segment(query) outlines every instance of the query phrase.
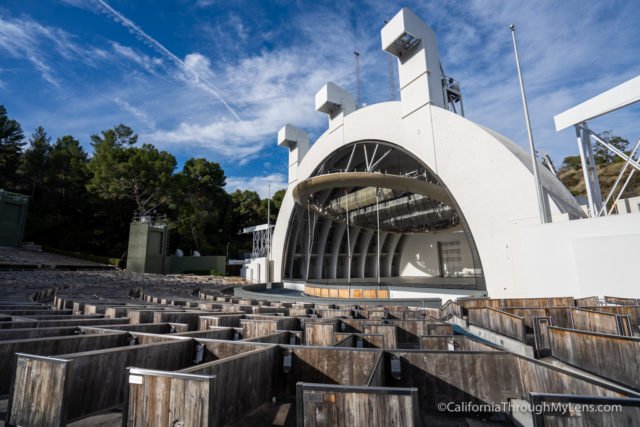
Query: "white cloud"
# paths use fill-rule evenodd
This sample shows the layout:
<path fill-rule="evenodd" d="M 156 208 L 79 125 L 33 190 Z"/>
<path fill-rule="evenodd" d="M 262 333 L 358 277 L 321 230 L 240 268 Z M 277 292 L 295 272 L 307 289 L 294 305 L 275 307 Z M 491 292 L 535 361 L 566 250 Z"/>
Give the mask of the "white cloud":
<path fill-rule="evenodd" d="M 344 33 L 320 32 L 320 28 L 326 28 L 327 20 L 343 27 L 344 31 L 350 31 L 346 18 L 335 15 L 328 17 L 324 15 L 294 22 L 291 31 L 299 35 L 300 41 L 285 48 L 245 56 L 230 64 L 215 64 L 200 53 L 191 53 L 184 58 L 185 69 L 197 76 L 208 81 L 223 82 L 226 89 L 225 98 L 233 101 L 233 105 L 239 109 L 243 121 L 235 122 L 225 115 L 212 111 L 210 115 L 196 119 L 190 117 L 170 129 L 162 129 L 145 136 L 149 141 L 166 147 L 187 145 L 210 151 L 226 159 L 244 163 L 254 158 L 268 146 L 275 143 L 276 132 L 284 123 L 292 123 L 313 130 L 318 129 L 327 119 L 314 110 L 314 95 L 328 80 L 341 84 L 351 84 L 354 72 L 353 57 L 350 51 L 346 51 L 336 43 L 345 41 Z M 353 35 L 345 38 L 357 38 Z"/>
<path fill-rule="evenodd" d="M 237 15 L 232 13 L 229 17 L 228 22 L 233 28 L 237 37 L 242 41 L 246 41 L 248 38 L 248 30 L 244 24 L 241 18 Z"/>
<path fill-rule="evenodd" d="M 62 3 L 72 7 L 75 7 L 87 10 L 93 10 L 94 6 L 91 1 L 83 0 L 60 0 Z"/>
<path fill-rule="evenodd" d="M 96 0 L 101 9 L 100 10 L 114 19 L 129 30 L 145 43 L 156 49 L 166 58 L 176 64 L 179 68 L 185 72 L 187 80 L 193 81 L 197 86 L 218 99 L 228 111 L 233 116 L 238 120 L 240 119 L 237 113 L 229 104 L 228 100 L 223 96 L 218 88 L 214 85 L 212 80 L 208 76 L 200 74 L 186 66 L 185 62 L 178 57 L 163 44 L 146 32 L 134 22 L 118 11 L 113 8 L 110 4 L 103 0 Z"/>
<path fill-rule="evenodd" d="M 223 119 L 202 125 L 183 122 L 176 128 L 171 130 L 160 130 L 145 136 L 149 140 L 161 146 L 165 145 L 172 146 L 186 145 L 209 150 L 227 159 L 244 161 L 254 157 L 264 147 L 252 141 L 264 137 L 264 131 L 253 121 L 246 121 L 238 122 L 227 119 Z"/>
<path fill-rule="evenodd" d="M 69 41 L 69 37 L 63 31 L 43 26 L 34 21 L 27 19 L 5 19 L 0 16 L 0 48 L 15 58 L 26 59 L 38 70 L 43 79 L 55 86 L 59 87 L 58 79 L 47 60 L 47 50 L 53 47 L 59 54 L 68 57 L 78 50 L 77 46 Z"/>
<path fill-rule="evenodd" d="M 139 52 L 128 46 L 121 45 L 120 43 L 112 41 L 111 46 L 114 52 L 118 55 L 142 67 L 148 72 L 152 74 L 159 74 L 159 68 L 163 66 L 163 62 L 161 58 L 149 56 Z"/>
<path fill-rule="evenodd" d="M 388 99 L 387 64 L 379 45 L 379 29 L 399 8 L 395 2 L 378 0 L 356 6 L 346 2 L 327 6 L 291 7 L 293 13 L 283 18 L 284 25 L 260 29 L 269 32 L 268 44 L 258 39 L 251 11 L 222 13 L 219 18 L 204 26 L 196 22 L 194 33 L 213 38 L 206 43 L 213 49 L 199 48 L 186 55 L 178 57 L 120 13 L 101 1 L 108 12 L 154 50 L 111 42 L 106 49 L 78 47 L 73 36 L 26 20 L 0 19 L 0 24 L 19 22 L 23 31 L 17 32 L 7 25 L 0 25 L 0 47 L 14 56 L 27 57 L 45 79 L 60 84 L 62 73 L 54 65 L 45 44 L 60 57 L 103 63 L 109 60 L 118 62 L 125 75 L 115 75 L 99 89 L 106 94 L 101 101 L 113 107 L 115 97 L 120 100 L 120 109 L 146 126 L 140 139 L 170 151 L 212 157 L 221 162 L 243 164 L 264 154 L 267 148 L 282 154 L 271 164 L 279 164 L 286 151 L 275 148 L 275 133 L 285 123 L 294 123 L 316 136 L 324 129 L 327 117 L 314 111 L 314 93 L 329 79 L 354 92 L 354 49 L 361 51 L 362 101 L 370 103 Z M 633 3 L 581 2 L 501 2 L 479 0 L 442 5 L 431 1 L 408 5 L 436 29 L 445 71 L 461 82 L 467 116 L 526 146 L 526 137 L 508 24 L 517 24 L 521 57 L 537 144 L 556 159 L 576 152 L 573 136 L 553 130 L 553 115 L 627 79 L 637 70 L 640 45 L 629 42 L 630 35 L 638 34 L 633 21 L 638 9 Z M 632 121 L 626 116 L 614 116 L 611 121 L 601 125 L 631 138 Z M 200 0 L 195 5 L 210 6 L 214 1 Z M 579 26 L 574 22 L 576 9 L 580 9 Z M 65 0 L 70 5 L 84 5 L 78 0 Z M 229 42 L 237 42 L 232 52 L 228 50 Z M 121 116 L 111 111 L 108 119 Z M 238 122 L 230 111 L 242 118 Z M 227 111 L 220 99 L 230 107 Z"/>
<path fill-rule="evenodd" d="M 271 197 L 276 191 L 287 188 L 287 180 L 285 175 L 281 174 L 271 174 L 264 176 L 227 177 L 226 181 L 227 183 L 226 188 L 228 192 L 232 192 L 237 189 L 254 191 L 258 193 L 261 198 L 267 198 L 270 190 Z"/>
<path fill-rule="evenodd" d="M 69 65 L 74 66 L 78 64 L 82 64 L 92 67 L 96 67 L 101 63 L 112 60 L 114 56 L 103 49 L 87 45 L 83 45 L 71 34 L 57 27 L 46 26 L 28 18 L 0 18 L 0 50 L 3 50 L 13 58 L 27 60 L 38 71 L 43 79 L 55 87 L 60 88 L 65 78 L 69 77 Z M 59 72 L 58 69 L 64 69 L 64 72 Z M 60 66 L 64 63 L 65 67 Z"/>
<path fill-rule="evenodd" d="M 152 130 L 156 128 L 156 124 L 155 123 L 144 110 L 134 106 L 125 100 L 119 97 L 115 97 L 114 101 L 119 107 L 125 111 L 130 114 L 145 125 Z"/>
<path fill-rule="evenodd" d="M 216 0 L 196 0 L 194 4 L 194 6 L 202 8 L 205 8 L 214 5 L 216 2 Z"/>
<path fill-rule="evenodd" d="M 148 126 L 141 138 L 168 150 L 199 151 L 243 164 L 256 157 L 268 146 L 275 143 L 275 134 L 284 123 L 291 122 L 314 131 L 325 121 L 325 117 L 314 111 L 313 94 L 329 80 L 342 84 L 351 84 L 353 77 L 353 58 L 350 51 L 342 46 L 359 38 L 351 27 L 350 18 L 332 10 L 320 11 L 298 17 L 289 25 L 296 38 L 284 48 L 247 54 L 243 52 L 231 62 L 221 62 L 195 51 L 180 59 L 131 21 L 104 1 L 100 0 L 101 10 L 111 16 L 161 53 L 167 62 L 116 42 L 111 42 L 111 52 L 148 72 L 149 76 L 135 76 L 135 81 L 128 79 L 117 91 L 119 107 L 144 123 L 155 123 L 157 127 Z M 241 17 L 231 13 L 226 24 L 239 39 L 248 39 L 249 29 Z M 165 81 L 155 94 L 158 98 L 153 103 L 148 92 L 157 79 L 168 76 L 187 84 L 171 86 Z M 230 115 L 201 94 L 203 90 L 229 107 Z M 179 66 L 173 70 L 165 65 L 171 62 Z M 133 110 L 130 101 L 125 100 L 139 100 Z M 232 120 L 240 118 L 234 111 L 241 111 L 242 120 Z M 330 31 L 326 31 L 330 23 L 335 27 Z"/>

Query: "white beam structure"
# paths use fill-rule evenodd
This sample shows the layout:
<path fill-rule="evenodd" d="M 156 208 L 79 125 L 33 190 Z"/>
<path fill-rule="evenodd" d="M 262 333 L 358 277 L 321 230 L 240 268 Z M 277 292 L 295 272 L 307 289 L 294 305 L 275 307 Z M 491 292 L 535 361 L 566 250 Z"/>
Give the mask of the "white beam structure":
<path fill-rule="evenodd" d="M 567 128 L 593 119 L 640 101 L 640 75 L 567 110 L 559 114 L 554 117 L 556 132 Z"/>
<path fill-rule="evenodd" d="M 633 104 L 640 101 L 640 76 L 637 76 L 574 107 L 554 116 L 555 125 L 557 132 L 574 125 L 583 172 L 588 202 L 589 217 L 595 217 L 608 213 L 601 191 L 591 139 L 592 137 L 598 142 L 613 152 L 635 168 L 639 167 L 637 163 L 632 157 L 628 158 L 625 154 L 609 144 L 588 128 L 588 121 Z M 624 171 L 622 171 L 616 180 L 616 186 L 620 179 Z M 614 191 L 615 186 L 610 191 Z"/>
<path fill-rule="evenodd" d="M 263 224 L 255 226 L 243 228 L 242 234 L 252 234 L 253 247 L 252 250 L 252 258 L 266 257 L 269 251 L 271 242 L 271 230 L 276 226 L 269 224 Z"/>

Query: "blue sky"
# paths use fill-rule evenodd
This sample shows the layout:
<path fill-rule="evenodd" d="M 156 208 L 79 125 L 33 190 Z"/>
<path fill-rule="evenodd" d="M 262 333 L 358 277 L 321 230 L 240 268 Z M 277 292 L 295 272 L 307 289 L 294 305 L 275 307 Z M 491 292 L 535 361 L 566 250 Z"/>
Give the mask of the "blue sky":
<path fill-rule="evenodd" d="M 552 116 L 640 73 L 640 2 L 632 0 L 526 1 L 427 1 L 415 2 L 369 1 L 315 2 L 191 0 L 156 1 L 148 0 L 0 0 L 0 104 L 5 104 L 11 117 L 19 120 L 28 136 L 41 124 L 53 138 L 68 134 L 76 136 L 90 152 L 89 136 L 120 123 L 128 124 L 146 141 L 174 154 L 180 163 L 191 157 L 202 157 L 221 163 L 227 175 L 228 188 L 254 189 L 264 196 L 270 182 L 273 189 L 285 187 L 287 151 L 276 146 L 276 132 L 286 122 L 307 129 L 314 140 L 326 127 L 326 115 L 314 112 L 314 93 L 329 79 L 355 93 L 354 50 L 361 52 L 361 100 L 369 104 L 389 100 L 387 57 L 380 49 L 379 32 L 384 20 L 391 18 L 402 6 L 408 6 L 432 26 L 438 36 L 444 70 L 461 82 L 467 118 L 497 130 L 526 148 L 527 142 L 508 24 L 517 24 L 521 58 L 537 146 L 551 155 L 558 166 L 564 156 L 578 153 L 572 129 L 555 133 Z M 637 139 L 639 107 L 618 111 L 591 124 L 595 131 L 609 129 L 631 140 Z"/>

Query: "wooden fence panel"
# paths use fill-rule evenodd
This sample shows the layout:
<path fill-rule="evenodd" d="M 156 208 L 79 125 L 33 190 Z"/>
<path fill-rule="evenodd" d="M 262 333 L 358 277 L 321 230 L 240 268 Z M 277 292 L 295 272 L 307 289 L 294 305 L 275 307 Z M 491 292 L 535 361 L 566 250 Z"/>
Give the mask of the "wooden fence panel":
<path fill-rule="evenodd" d="M 524 321 L 526 328 L 533 329 L 534 325 L 534 319 L 537 317 L 541 317 L 546 315 L 546 308 L 538 308 L 530 307 L 524 308 L 510 307 L 501 309 L 503 312 L 507 313 L 522 317 Z"/>
<path fill-rule="evenodd" d="M 640 306 L 599 306 L 597 307 L 582 307 L 582 309 L 593 311 L 596 311 L 621 315 L 625 315 L 629 316 L 632 326 L 637 333 L 640 326 Z"/>
<path fill-rule="evenodd" d="M 69 360 L 51 358 L 22 354 L 17 354 L 16 367 L 10 390 L 7 412 L 7 421 L 9 425 L 14 425 L 34 427 L 49 427 L 66 425 L 66 415 L 65 396 L 69 365 Z"/>
<path fill-rule="evenodd" d="M 542 410 L 533 414 L 533 427 L 579 427 L 602 426 L 635 426 L 640 418 L 640 399 L 634 398 L 611 398 L 593 397 L 559 394 L 531 393 L 530 400 L 533 406 Z M 586 410 L 579 410 L 580 407 L 595 407 L 596 411 Z"/>
<path fill-rule="evenodd" d="M 199 320 L 200 316 L 211 314 L 211 312 L 167 312 L 162 311 L 154 313 L 153 323 L 167 323 L 171 322 L 176 323 L 185 323 L 189 325 L 189 330 L 192 331 L 198 330 L 199 326 Z"/>
<path fill-rule="evenodd" d="M 230 357 L 268 346 L 267 344 L 243 341 L 231 341 L 207 339 L 198 339 L 197 341 L 205 346 L 205 355 L 204 362 L 209 362 Z"/>
<path fill-rule="evenodd" d="M 295 393 L 295 385 L 297 381 L 331 384 L 358 385 L 366 385 L 382 350 L 370 349 L 356 349 L 336 347 L 321 348 L 317 347 L 285 347 L 285 351 L 290 351 L 292 356 L 290 372 L 284 377 L 283 392 L 291 395 Z"/>
<path fill-rule="evenodd" d="M 573 307 L 510 307 L 500 309 L 502 311 L 523 317 L 527 328 L 533 329 L 534 325 L 534 319 L 537 317 L 549 317 L 554 325 L 567 328 L 573 328 L 573 320 L 571 314 Z"/>
<path fill-rule="evenodd" d="M 443 351 L 433 351 L 411 352 L 393 351 L 388 353 L 390 358 L 399 360 L 401 368 L 396 376 L 392 375 L 387 380 L 387 386 L 398 387 L 418 387 L 421 409 L 429 411 L 437 411 L 437 404 L 443 402 L 466 402 L 487 403 L 499 405 L 511 399 L 528 399 L 531 392 L 568 393 L 592 396 L 622 397 L 624 392 L 617 388 L 567 370 L 563 370 L 527 357 L 500 351 L 489 352 Z"/>
<path fill-rule="evenodd" d="M 608 313 L 588 310 L 574 309 L 572 313 L 574 329 L 579 330 L 601 333 L 605 334 L 620 335 L 619 325 L 616 315 Z"/>
<path fill-rule="evenodd" d="M 609 304 L 615 304 L 623 306 L 636 306 L 640 304 L 640 300 L 632 298 L 623 298 L 611 296 L 605 296 L 605 302 Z"/>
<path fill-rule="evenodd" d="M 466 309 L 475 308 L 484 308 L 488 307 L 495 308 L 500 308 L 500 300 L 496 299 L 482 298 L 459 298 L 456 302 Z"/>
<path fill-rule="evenodd" d="M 574 300 L 575 304 L 577 307 L 590 306 L 599 306 L 600 302 L 600 299 L 596 296 L 591 296 L 593 297 L 589 297 L 579 298 Z"/>
<path fill-rule="evenodd" d="M 534 347 L 538 358 L 539 357 L 545 357 L 551 354 L 551 341 L 549 334 L 548 327 L 552 325 L 551 318 L 549 317 L 535 317 L 533 326 L 534 336 Z"/>
<path fill-rule="evenodd" d="M 320 310 L 317 310 L 317 312 L 321 318 L 329 319 L 336 318 L 348 318 L 353 317 L 353 310 L 349 309 L 324 309 Z"/>
<path fill-rule="evenodd" d="M 525 325 L 523 317 L 490 308 L 480 308 L 476 309 L 469 309 L 469 314 L 468 318 L 469 324 L 475 325 L 524 342 L 526 337 L 525 330 Z"/>
<path fill-rule="evenodd" d="M 291 337 L 297 338 L 288 331 L 277 331 L 272 334 L 242 340 L 246 342 L 251 342 L 273 344 L 291 344 Z"/>
<path fill-rule="evenodd" d="M 497 309 L 506 308 L 527 307 L 544 308 L 549 307 L 568 306 L 572 307 L 575 305 L 573 297 L 549 297 L 547 298 L 516 298 L 500 299 L 478 298 L 460 298 L 456 301 L 465 308 L 492 308 Z"/>
<path fill-rule="evenodd" d="M 192 338 L 202 338 L 216 340 L 226 340 L 233 341 L 235 334 L 236 330 L 232 328 L 224 328 L 212 328 L 205 331 L 200 331 L 182 332 L 175 334 L 171 334 L 171 336 L 187 337 Z"/>
<path fill-rule="evenodd" d="M 453 316 L 457 317 L 462 318 L 464 314 L 463 311 L 463 306 L 454 301 L 448 300 L 441 308 L 439 317 L 441 320 L 445 320 Z"/>
<path fill-rule="evenodd" d="M 497 351 L 496 348 L 470 338 L 463 336 L 455 336 L 426 336 L 420 337 L 420 349 L 432 351 Z"/>
<path fill-rule="evenodd" d="M 80 329 L 76 327 L 63 327 L 61 328 L 34 328 L 12 329 L 0 329 L 0 341 L 17 340 L 49 337 L 70 336 L 80 333 Z"/>
<path fill-rule="evenodd" d="M 632 325 L 630 316 L 621 315 L 617 315 L 618 324 L 618 328 L 621 336 L 634 336 L 634 333 Z"/>
<path fill-rule="evenodd" d="M 640 338 L 634 337 L 624 337 L 581 331 L 571 330 L 555 327 L 548 327 L 551 339 L 551 350 L 552 356 L 564 362 L 601 376 L 608 378 L 636 389 L 640 390 Z"/>
<path fill-rule="evenodd" d="M 100 326 L 93 326 L 79 327 L 85 333 L 95 333 L 93 331 L 98 331 L 101 333 L 116 331 L 127 331 L 133 333 L 137 332 L 155 334 L 168 334 L 184 332 L 188 331 L 188 325 L 177 323 L 149 323 L 145 324 L 112 325 Z"/>
<path fill-rule="evenodd" d="M 352 347 L 363 348 L 384 348 L 384 336 L 381 334 L 369 334 L 339 333 L 335 333 L 334 336 L 336 342 L 343 340 L 348 337 L 352 337 L 354 339 L 351 341 Z"/>
<path fill-rule="evenodd" d="M 419 347 L 419 337 L 422 336 L 436 334 L 436 335 L 445 334 L 452 334 L 452 327 L 448 324 L 435 319 L 425 319 L 421 320 L 391 320 L 385 321 L 389 324 L 395 325 L 398 329 L 397 334 L 398 345 L 405 348 L 414 347 Z M 433 328 L 434 324 L 438 327 Z"/>
<path fill-rule="evenodd" d="M 125 332 L 114 332 L 107 334 L 83 335 L 78 335 L 49 338 L 41 338 L 21 340 L 5 341 L 0 342 L 0 394 L 5 394 L 9 391 L 10 380 L 12 372 L 12 361 L 15 353 L 25 353 L 44 356 L 53 356 L 70 353 L 115 347 L 127 345 L 129 334 Z"/>
<path fill-rule="evenodd" d="M 573 297 L 547 297 L 543 298 L 523 298 L 501 299 L 501 307 L 537 307 L 541 308 L 550 307 L 560 307 L 569 306 L 573 307 L 575 304 Z"/>
<path fill-rule="evenodd" d="M 448 324 L 429 324 L 431 325 L 427 325 L 427 335 L 432 335 L 436 336 L 441 335 L 453 335 L 453 329 L 452 325 Z"/>
<path fill-rule="evenodd" d="M 252 411 L 271 399 L 274 395 L 274 384 L 276 380 L 280 350 L 278 346 L 271 345 L 225 359 L 196 366 L 181 370 L 180 373 L 215 376 L 216 378 L 212 394 L 211 415 L 211 426 L 227 426 L 240 417 Z"/>
<path fill-rule="evenodd" d="M 365 326 L 365 334 L 375 334 L 383 336 L 383 342 L 384 348 L 389 349 L 398 349 L 398 333 L 396 325 L 382 324 L 370 324 Z"/>
<path fill-rule="evenodd" d="M 241 320 L 242 334 L 242 338 L 253 338 L 261 336 L 269 335 L 273 333 L 278 329 L 278 325 L 275 320 L 271 321 L 265 320 Z"/>
<path fill-rule="evenodd" d="M 405 352 L 395 351 L 390 353 L 391 362 L 395 359 L 400 361 L 400 369 L 396 376 L 389 377 L 386 386 L 401 387 L 417 387 L 422 410 L 437 411 L 437 405 L 442 402 L 480 402 L 493 403 L 506 401 L 506 394 L 516 396 L 520 387 L 520 381 L 515 361 L 512 354 L 500 351 L 479 353 L 475 352 L 439 351 Z"/>
<path fill-rule="evenodd" d="M 180 425 L 184 426 L 205 427 L 212 425 L 213 414 L 212 409 L 214 376 L 186 374 L 133 368 L 129 368 L 127 374 L 128 386 L 128 396 L 125 400 L 123 419 L 123 427 L 170 426 Z"/>
<path fill-rule="evenodd" d="M 319 384 L 306 384 L 301 382 L 297 384 L 297 410 L 298 426 L 312 427 L 334 426 L 339 427 L 400 426 L 412 427 L 420 425 L 418 406 L 417 389 L 411 388 L 364 387 L 342 386 Z"/>
<path fill-rule="evenodd" d="M 244 338 L 253 338 L 272 334 L 279 330 L 297 330 L 299 327 L 299 320 L 295 318 L 274 316 L 265 316 L 258 319 L 252 318 L 239 321 L 243 329 L 242 333 Z"/>
<path fill-rule="evenodd" d="M 240 314 L 236 313 L 237 314 L 229 314 L 210 316 L 212 315 L 204 316 L 200 316 L 198 330 L 207 330 L 210 326 L 217 327 L 240 327 L 240 320 L 246 317 L 244 313 Z"/>
<path fill-rule="evenodd" d="M 386 369 L 386 358 L 384 353 L 380 353 L 378 358 L 374 365 L 373 369 L 366 384 L 370 387 L 381 387 L 385 385 Z"/>
<path fill-rule="evenodd" d="M 75 326 L 75 327 L 88 326 L 113 325 L 118 325 L 129 324 L 130 319 L 126 318 L 106 319 L 107 318 L 93 319 L 83 319 L 44 320 L 32 320 L 0 321 L 0 329 L 33 328 L 48 328 L 53 327 L 57 328 Z"/>
<path fill-rule="evenodd" d="M 132 366 L 151 369 L 166 370 L 177 370 L 192 364 L 195 341 L 189 339 L 163 343 L 141 345 L 66 355 L 60 357 L 72 360 L 68 397 L 68 418 L 72 420 L 92 413 L 110 408 L 122 402 L 125 389 L 125 369 Z"/>
<path fill-rule="evenodd" d="M 318 346 L 330 346 L 334 344 L 335 322 L 305 322 L 304 329 L 304 335 L 305 345 Z"/>

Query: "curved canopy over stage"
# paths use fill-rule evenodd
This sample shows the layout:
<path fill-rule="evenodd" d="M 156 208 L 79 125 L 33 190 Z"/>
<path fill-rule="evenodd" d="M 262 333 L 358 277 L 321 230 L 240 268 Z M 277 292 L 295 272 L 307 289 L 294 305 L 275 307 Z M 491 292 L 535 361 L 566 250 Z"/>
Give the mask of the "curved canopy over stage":
<path fill-rule="evenodd" d="M 397 145 L 380 141 L 362 141 L 346 145 L 336 150 L 321 162 L 309 178 L 301 181 L 293 187 L 292 196 L 296 203 L 285 249 L 287 268 L 283 279 L 336 285 L 350 283 L 388 284 L 392 282 L 428 285 L 428 281 L 417 278 L 448 277 L 446 283 L 459 285 L 471 289 L 480 289 L 477 279 L 482 277 L 479 257 L 474 253 L 456 203 L 437 177 L 425 164 Z M 429 254 L 421 248 L 430 248 Z"/>

